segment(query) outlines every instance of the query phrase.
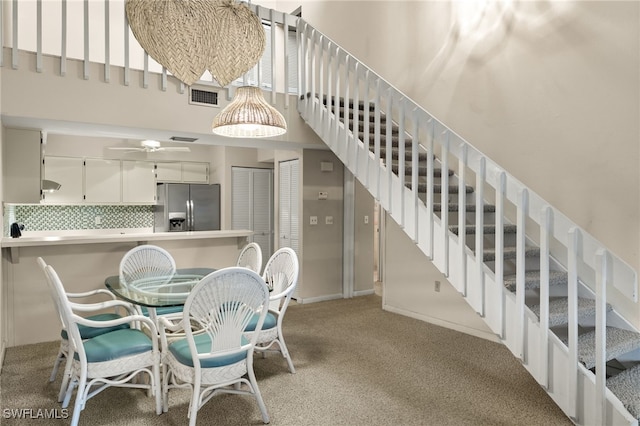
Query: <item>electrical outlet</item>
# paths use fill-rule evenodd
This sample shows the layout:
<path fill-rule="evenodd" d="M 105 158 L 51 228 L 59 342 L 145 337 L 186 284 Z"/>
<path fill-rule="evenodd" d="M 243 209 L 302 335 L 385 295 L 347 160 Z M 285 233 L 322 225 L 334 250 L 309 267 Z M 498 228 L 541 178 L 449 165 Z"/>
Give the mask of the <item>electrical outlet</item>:
<path fill-rule="evenodd" d="M 440 283 L 441 285 L 440 281 L 435 281 L 435 288 L 434 288 L 436 292 L 440 292 Z"/>
<path fill-rule="evenodd" d="M 326 216 L 325 219 L 325 224 L 328 225 L 333 225 L 333 216 Z"/>
<path fill-rule="evenodd" d="M 310 216 L 310 225 L 317 225 L 318 223 L 318 217 L 316 216 Z"/>

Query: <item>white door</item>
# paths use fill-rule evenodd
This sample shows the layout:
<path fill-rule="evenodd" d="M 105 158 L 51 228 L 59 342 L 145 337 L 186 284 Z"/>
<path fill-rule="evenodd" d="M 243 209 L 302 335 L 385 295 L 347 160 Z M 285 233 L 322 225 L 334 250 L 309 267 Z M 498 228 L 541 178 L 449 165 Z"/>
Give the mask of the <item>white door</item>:
<path fill-rule="evenodd" d="M 255 242 L 260 245 L 263 257 L 263 266 L 273 253 L 273 169 L 268 169 L 232 167 L 232 229 L 249 229 L 255 232 L 247 239 L 251 242 Z"/>
<path fill-rule="evenodd" d="M 284 161 L 279 163 L 279 239 L 279 247 L 291 247 L 299 256 L 299 160 Z"/>

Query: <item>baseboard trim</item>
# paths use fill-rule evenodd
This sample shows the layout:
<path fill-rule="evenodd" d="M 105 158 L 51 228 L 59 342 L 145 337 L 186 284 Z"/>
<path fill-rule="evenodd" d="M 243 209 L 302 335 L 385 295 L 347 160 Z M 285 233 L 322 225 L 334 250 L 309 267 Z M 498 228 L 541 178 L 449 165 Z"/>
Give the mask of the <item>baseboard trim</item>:
<path fill-rule="evenodd" d="M 368 289 L 370 290 L 366 290 L 354 291 L 353 297 L 354 295 L 354 297 L 371 295 L 375 293 L 375 290 L 373 289 Z"/>
<path fill-rule="evenodd" d="M 502 343 L 498 336 L 490 332 L 486 332 L 446 321 L 440 319 L 393 307 L 387 305 L 383 305 L 383 310 L 417 319 L 425 322 L 463 333 L 498 343 Z"/>
<path fill-rule="evenodd" d="M 339 299 L 343 299 L 343 295 L 341 293 L 339 294 L 327 295 L 315 297 L 305 298 L 297 298 L 297 302 L 301 304 L 314 303 Z"/>

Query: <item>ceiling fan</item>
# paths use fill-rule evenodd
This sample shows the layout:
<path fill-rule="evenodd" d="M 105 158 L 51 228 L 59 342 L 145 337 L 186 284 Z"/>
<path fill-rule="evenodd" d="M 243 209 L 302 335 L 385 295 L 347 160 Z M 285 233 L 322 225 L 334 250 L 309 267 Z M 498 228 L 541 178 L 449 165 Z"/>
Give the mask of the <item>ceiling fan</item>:
<path fill-rule="evenodd" d="M 144 140 L 140 142 L 141 147 L 107 147 L 111 150 L 134 151 L 138 151 L 150 153 L 151 152 L 190 152 L 190 147 L 162 147 L 159 141 L 153 140 Z"/>

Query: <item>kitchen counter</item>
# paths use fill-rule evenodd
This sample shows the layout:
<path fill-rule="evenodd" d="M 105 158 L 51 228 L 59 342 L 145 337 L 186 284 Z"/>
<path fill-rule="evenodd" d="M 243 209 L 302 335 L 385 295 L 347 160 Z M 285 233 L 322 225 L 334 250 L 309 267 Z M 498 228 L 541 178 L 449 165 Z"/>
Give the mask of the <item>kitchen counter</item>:
<path fill-rule="evenodd" d="M 69 231 L 63 234 L 26 232 L 19 238 L 2 238 L 2 286 L 0 290 L 4 296 L 0 310 L 6 319 L 6 343 L 8 347 L 57 340 L 60 335 L 59 321 L 41 270 L 37 267 L 37 258 L 41 257 L 57 271 L 67 292 L 84 292 L 104 288 L 105 277 L 118 274 L 120 262 L 125 253 L 138 245 L 147 243 L 157 245 L 167 250 L 173 257 L 178 268 L 204 267 L 218 269 L 235 265 L 239 254 L 252 232 L 248 230 L 235 230 L 155 233 L 148 229 L 115 229 L 109 230 Z M 88 299 L 84 302 L 99 301 L 95 299 Z"/>
<path fill-rule="evenodd" d="M 97 234 L 93 233 L 73 235 L 24 236 L 19 238 L 4 237 L 0 241 L 0 247 L 5 248 L 80 244 L 91 244 L 121 242 L 137 242 L 203 239 L 232 238 L 243 238 L 251 235 L 254 232 L 250 230 L 222 230 L 218 231 L 165 232 L 137 232 L 109 233 Z"/>

